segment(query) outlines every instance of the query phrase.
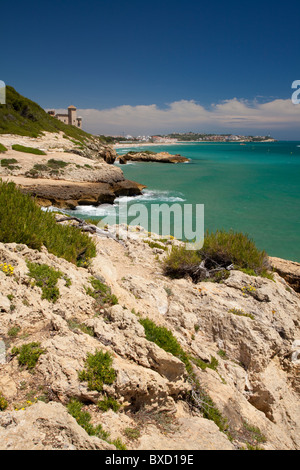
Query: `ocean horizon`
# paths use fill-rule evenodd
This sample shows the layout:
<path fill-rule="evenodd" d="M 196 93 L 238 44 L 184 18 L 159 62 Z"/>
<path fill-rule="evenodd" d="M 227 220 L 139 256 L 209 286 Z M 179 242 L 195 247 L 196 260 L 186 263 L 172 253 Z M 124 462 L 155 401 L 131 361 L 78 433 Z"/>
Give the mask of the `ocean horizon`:
<path fill-rule="evenodd" d="M 218 229 L 232 230 L 248 234 L 255 242 L 258 248 L 266 251 L 268 255 L 300 262 L 300 225 L 299 214 L 300 192 L 300 141 L 280 141 L 259 143 L 248 142 L 244 143 L 215 143 L 199 142 L 146 146 L 120 148 L 116 149 L 119 155 L 126 153 L 129 149 L 140 150 L 167 151 L 171 154 L 179 154 L 191 159 L 189 163 L 168 164 L 131 162 L 131 164 L 121 165 L 125 178 L 147 185 L 141 196 L 116 199 L 114 206 L 108 205 L 79 207 L 74 211 L 79 217 L 96 219 L 111 214 L 120 200 L 127 201 L 129 205 L 135 202 L 143 203 L 148 207 L 154 203 L 204 204 L 204 212 L 205 230 L 214 231 Z"/>

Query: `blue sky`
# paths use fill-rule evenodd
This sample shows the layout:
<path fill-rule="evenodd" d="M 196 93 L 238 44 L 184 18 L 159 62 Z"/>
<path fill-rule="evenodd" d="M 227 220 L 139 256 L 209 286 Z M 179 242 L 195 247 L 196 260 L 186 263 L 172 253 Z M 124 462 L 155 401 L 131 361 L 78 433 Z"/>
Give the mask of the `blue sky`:
<path fill-rule="evenodd" d="M 85 125 L 93 132 L 114 133 L 123 131 L 127 133 L 146 132 L 154 133 L 178 130 L 228 131 L 228 127 L 233 131 L 270 132 L 281 138 L 300 138 L 300 106 L 289 109 L 292 82 L 300 78 L 300 36 L 299 31 L 300 1 L 281 2 L 259 1 L 243 2 L 239 1 L 213 2 L 164 0 L 158 1 L 91 1 L 81 2 L 67 0 L 17 1 L 1 4 L 2 14 L 0 36 L 2 47 L 0 66 L 0 79 L 13 86 L 22 94 L 36 101 L 44 108 L 60 109 L 75 104 L 85 119 Z M 238 115 L 231 121 L 232 111 L 214 126 L 213 119 L 203 120 L 202 107 L 212 111 L 213 118 L 216 106 L 224 102 L 236 105 L 236 100 L 250 110 L 264 103 L 277 102 L 275 125 L 271 118 L 258 120 L 253 126 L 242 111 L 240 118 L 246 124 L 240 127 Z M 189 122 L 186 112 L 180 123 L 181 112 L 174 117 L 171 113 L 175 103 L 182 103 L 186 111 L 186 103 L 198 105 L 201 116 L 198 126 L 196 116 Z M 167 111 L 155 125 L 157 114 L 149 112 L 150 120 L 147 125 L 147 109 Z M 140 105 L 145 107 L 142 122 Z M 279 124 L 282 111 L 284 116 L 281 128 Z M 98 114 L 86 110 L 100 110 Z M 126 108 L 129 113 L 126 121 Z"/>

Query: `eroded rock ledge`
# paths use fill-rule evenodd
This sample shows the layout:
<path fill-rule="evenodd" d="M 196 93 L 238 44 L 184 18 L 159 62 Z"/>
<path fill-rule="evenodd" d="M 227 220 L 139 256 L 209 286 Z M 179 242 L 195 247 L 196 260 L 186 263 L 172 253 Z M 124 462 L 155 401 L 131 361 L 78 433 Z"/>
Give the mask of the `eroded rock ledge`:
<path fill-rule="evenodd" d="M 97 206 L 105 203 L 112 204 L 117 197 L 122 196 L 133 196 L 141 194 L 145 186 L 132 181 L 123 179 L 115 182 L 77 182 L 67 181 L 43 180 L 41 184 L 32 181 L 32 184 L 20 184 L 19 186 L 22 192 L 37 198 L 38 204 L 45 207 L 54 206 L 58 208 L 65 208 L 74 209 L 78 206 L 83 205 L 92 205 Z"/>
<path fill-rule="evenodd" d="M 146 152 L 128 152 L 127 154 L 117 157 L 117 161 L 121 164 L 125 164 L 130 161 L 143 162 L 148 162 L 169 163 L 185 163 L 191 160 L 187 158 L 178 154 L 176 155 L 172 155 L 167 152 L 163 152 L 157 153 L 148 151 Z"/>

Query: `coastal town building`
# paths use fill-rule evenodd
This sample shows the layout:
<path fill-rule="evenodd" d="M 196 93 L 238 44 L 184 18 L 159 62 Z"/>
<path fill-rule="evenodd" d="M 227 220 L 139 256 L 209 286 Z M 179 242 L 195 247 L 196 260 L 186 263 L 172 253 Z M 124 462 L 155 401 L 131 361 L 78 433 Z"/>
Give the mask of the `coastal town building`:
<path fill-rule="evenodd" d="M 76 116 L 76 107 L 72 105 L 70 105 L 67 110 L 67 114 L 56 113 L 55 110 L 52 110 L 48 111 L 48 114 L 58 119 L 66 124 L 75 126 L 81 129 L 82 127 L 82 118 Z"/>

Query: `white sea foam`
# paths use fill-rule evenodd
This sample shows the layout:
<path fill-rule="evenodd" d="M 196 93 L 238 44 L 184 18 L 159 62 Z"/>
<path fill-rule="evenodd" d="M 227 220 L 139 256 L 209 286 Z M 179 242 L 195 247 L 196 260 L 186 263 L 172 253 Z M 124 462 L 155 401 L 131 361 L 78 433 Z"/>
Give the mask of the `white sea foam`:
<path fill-rule="evenodd" d="M 137 196 L 121 196 L 116 199 L 114 203 L 134 201 L 139 202 L 149 202 L 153 201 L 158 202 L 181 202 L 185 201 L 180 192 L 175 194 L 169 191 L 151 190 L 144 190 L 142 194 Z"/>
<path fill-rule="evenodd" d="M 52 206 L 42 209 L 44 210 L 55 211 L 60 210 L 58 211 L 80 217 L 94 217 L 113 216 L 117 211 L 128 203 L 134 202 L 139 203 L 149 203 L 153 202 L 162 203 L 184 202 L 185 200 L 179 192 L 176 193 L 168 191 L 152 190 L 144 190 L 141 195 L 133 196 L 121 196 L 115 199 L 114 204 L 102 204 L 98 206 L 88 205 L 77 206 L 74 210 L 60 209 Z"/>

